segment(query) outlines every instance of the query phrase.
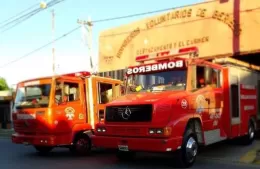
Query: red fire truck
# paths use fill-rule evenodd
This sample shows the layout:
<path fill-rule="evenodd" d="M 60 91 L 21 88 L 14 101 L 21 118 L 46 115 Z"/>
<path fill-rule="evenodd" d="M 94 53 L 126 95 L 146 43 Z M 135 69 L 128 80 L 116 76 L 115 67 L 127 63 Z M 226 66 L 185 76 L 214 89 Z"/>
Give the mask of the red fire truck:
<path fill-rule="evenodd" d="M 106 105 L 104 123 L 97 123 L 95 133 L 92 137 L 93 144 L 98 147 L 118 149 L 117 157 L 121 160 L 133 158 L 136 152 L 173 152 L 177 154 L 177 161 L 184 167 L 191 167 L 195 161 L 198 152 L 199 146 L 206 146 L 223 140 L 239 138 L 246 144 L 252 143 L 257 126 L 257 112 L 258 108 L 257 83 L 259 84 L 259 67 L 250 65 L 231 58 L 221 58 L 208 61 L 197 58 L 198 50 L 195 46 L 176 50 L 141 56 L 136 57 L 136 61 L 142 63 L 137 66 L 129 67 L 126 73 L 128 82 L 133 85 L 127 87 L 126 95 L 122 96 Z"/>
<path fill-rule="evenodd" d="M 13 114 L 12 113 L 15 133 L 12 136 L 12 142 L 19 144 L 32 145 L 41 153 L 46 153 L 50 151 L 55 147 L 68 147 L 72 152 L 76 152 L 81 155 L 87 154 L 91 149 L 92 144 L 89 136 L 93 133 L 93 130 L 96 123 L 102 120 L 104 113 L 104 105 L 110 101 L 121 95 L 120 83 L 123 83 L 119 80 L 92 75 L 88 72 L 78 72 L 51 77 L 46 77 L 28 80 L 19 83 L 17 89 Z"/>

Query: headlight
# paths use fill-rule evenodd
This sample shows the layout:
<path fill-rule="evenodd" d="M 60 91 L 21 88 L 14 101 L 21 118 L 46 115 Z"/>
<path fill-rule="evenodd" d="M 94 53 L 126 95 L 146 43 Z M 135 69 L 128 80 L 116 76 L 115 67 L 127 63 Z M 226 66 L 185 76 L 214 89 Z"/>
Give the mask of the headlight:
<path fill-rule="evenodd" d="M 157 129 L 156 132 L 158 134 L 163 134 L 163 129 Z"/>
<path fill-rule="evenodd" d="M 156 129 L 149 129 L 149 134 L 155 134 L 156 133 Z"/>
<path fill-rule="evenodd" d="M 102 127 L 101 128 L 97 128 L 96 131 L 100 133 L 101 132 L 106 132 L 106 128 Z"/>
<path fill-rule="evenodd" d="M 171 130 L 172 132 L 171 127 L 166 127 L 164 128 L 152 128 L 148 130 L 148 133 L 151 135 L 159 135 L 170 136 L 171 134 Z"/>

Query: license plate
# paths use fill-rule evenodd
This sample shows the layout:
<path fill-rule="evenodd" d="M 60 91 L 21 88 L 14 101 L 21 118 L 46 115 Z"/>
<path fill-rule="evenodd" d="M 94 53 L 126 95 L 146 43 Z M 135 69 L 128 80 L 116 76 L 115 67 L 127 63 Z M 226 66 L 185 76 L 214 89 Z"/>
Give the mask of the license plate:
<path fill-rule="evenodd" d="M 29 143 L 27 142 L 23 142 L 24 145 L 29 145 Z"/>
<path fill-rule="evenodd" d="M 118 149 L 121 151 L 129 151 L 128 148 L 128 146 L 126 145 L 118 145 Z"/>

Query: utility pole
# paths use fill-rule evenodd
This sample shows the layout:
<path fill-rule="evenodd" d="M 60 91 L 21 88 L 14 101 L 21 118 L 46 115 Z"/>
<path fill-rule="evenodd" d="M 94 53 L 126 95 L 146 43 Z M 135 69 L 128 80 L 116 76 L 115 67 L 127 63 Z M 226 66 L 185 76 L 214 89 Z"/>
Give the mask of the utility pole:
<path fill-rule="evenodd" d="M 56 75 L 55 68 L 55 48 L 54 44 L 55 36 L 55 17 L 54 8 L 52 11 L 52 39 L 53 37 L 52 46 L 53 46 L 52 49 L 52 63 L 53 61 L 52 65 L 53 75 L 54 77 Z"/>
<path fill-rule="evenodd" d="M 87 44 L 84 45 L 87 45 L 89 50 L 89 54 L 90 62 L 91 72 L 94 73 L 93 70 L 94 72 L 93 67 L 93 63 L 92 56 L 93 58 L 92 47 L 92 27 L 93 25 L 91 20 L 89 16 L 88 21 L 83 20 L 79 20 L 78 18 L 77 23 L 80 24 L 82 27 L 82 31 L 83 37 L 86 29 L 87 31 Z"/>

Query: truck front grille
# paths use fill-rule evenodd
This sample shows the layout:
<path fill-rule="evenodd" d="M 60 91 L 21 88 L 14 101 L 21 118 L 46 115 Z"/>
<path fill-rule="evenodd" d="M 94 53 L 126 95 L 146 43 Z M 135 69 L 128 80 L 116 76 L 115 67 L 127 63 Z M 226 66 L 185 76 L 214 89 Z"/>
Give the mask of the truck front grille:
<path fill-rule="evenodd" d="M 150 122 L 152 119 L 152 115 L 153 109 L 152 105 L 131 105 L 127 106 L 110 106 L 106 108 L 105 119 L 108 122 Z"/>
<path fill-rule="evenodd" d="M 32 120 L 29 122 L 27 122 L 22 120 L 20 121 L 15 121 L 14 124 L 14 130 L 17 132 L 29 133 L 33 133 L 37 131 L 37 128 L 38 126 L 36 121 L 32 121 Z"/>

